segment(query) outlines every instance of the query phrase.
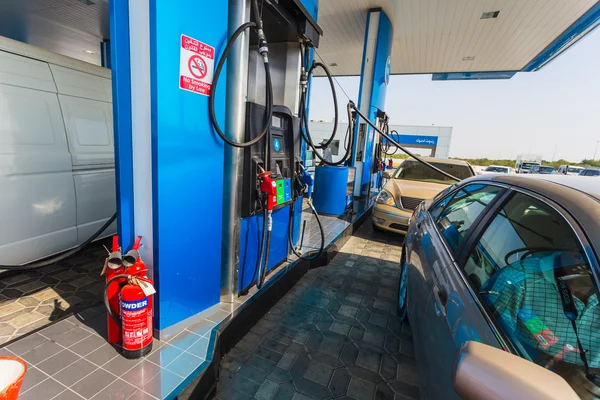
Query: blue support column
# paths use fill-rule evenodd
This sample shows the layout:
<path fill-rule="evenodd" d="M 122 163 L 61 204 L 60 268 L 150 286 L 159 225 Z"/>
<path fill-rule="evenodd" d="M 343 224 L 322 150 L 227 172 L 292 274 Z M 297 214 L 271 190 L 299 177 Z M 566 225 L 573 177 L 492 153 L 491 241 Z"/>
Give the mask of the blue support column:
<path fill-rule="evenodd" d="M 134 235 L 143 235 L 142 255 L 150 268 L 156 284 L 155 307 L 155 329 L 160 331 L 181 323 L 219 302 L 223 192 L 223 144 L 213 130 L 209 117 L 206 85 L 205 72 L 212 67 L 201 58 L 214 49 L 215 66 L 227 39 L 228 5 L 225 1 L 202 2 L 202 15 L 198 14 L 198 0 L 151 0 L 147 2 L 112 0 L 111 5 L 111 34 L 115 120 L 119 215 L 119 232 L 123 237 L 123 245 L 127 248 Z M 225 113 L 226 73 L 225 67 L 219 84 L 215 107 L 217 117 L 223 126 Z M 200 57 L 181 51 L 190 42 Z M 179 77 L 182 70 L 189 76 L 199 76 L 200 83 Z M 184 41 L 184 35 L 198 42 Z"/>
<path fill-rule="evenodd" d="M 112 70 L 112 81 L 115 159 L 117 210 L 117 224 L 120 241 L 122 248 L 129 248 L 133 242 L 134 232 L 134 215 L 132 146 L 131 117 L 131 93 L 130 70 L 129 9 L 129 2 L 125 0 L 121 1 L 113 0 L 109 2 L 110 22 L 110 34 L 113 39 L 110 44 L 115 66 Z"/>
<path fill-rule="evenodd" d="M 375 123 L 378 109 L 384 112 L 387 88 L 389 81 L 390 64 L 393 35 L 393 28 L 387 15 L 381 10 L 375 10 L 368 13 L 362 64 L 358 107 L 363 114 L 369 117 L 369 120 Z M 354 195 L 358 197 L 367 195 L 371 186 L 371 179 L 373 163 L 374 143 L 378 136 L 374 129 L 370 128 L 364 121 L 359 120 L 355 129 L 355 142 L 353 152 L 353 161 L 356 171 Z"/>

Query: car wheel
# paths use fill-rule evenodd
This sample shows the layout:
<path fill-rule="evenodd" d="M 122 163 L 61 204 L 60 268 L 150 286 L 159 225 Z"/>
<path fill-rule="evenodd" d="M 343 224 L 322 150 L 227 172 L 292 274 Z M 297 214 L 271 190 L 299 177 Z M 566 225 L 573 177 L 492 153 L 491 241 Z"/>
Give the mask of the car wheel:
<path fill-rule="evenodd" d="M 397 308 L 397 315 L 401 322 L 405 322 L 407 315 L 407 306 L 408 296 L 407 291 L 408 277 L 407 268 L 404 255 L 401 260 L 400 267 L 400 274 L 398 294 Z"/>

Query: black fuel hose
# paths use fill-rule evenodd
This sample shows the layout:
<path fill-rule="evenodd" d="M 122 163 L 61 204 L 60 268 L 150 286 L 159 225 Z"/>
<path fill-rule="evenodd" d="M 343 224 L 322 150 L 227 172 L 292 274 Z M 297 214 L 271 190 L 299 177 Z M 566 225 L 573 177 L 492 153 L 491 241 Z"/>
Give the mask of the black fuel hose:
<path fill-rule="evenodd" d="M 313 212 L 317 221 L 320 232 L 321 239 L 321 243 L 318 251 L 311 256 L 308 257 L 303 254 L 298 252 L 295 248 L 292 241 L 293 229 L 293 221 L 295 204 L 292 201 L 291 207 L 291 211 L 289 227 L 288 232 L 288 241 L 293 253 L 300 259 L 309 261 L 318 258 L 322 253 L 324 249 L 325 243 L 325 236 L 323 227 L 318 213 L 314 207 L 311 201 L 308 201 L 309 206 Z"/>
<path fill-rule="evenodd" d="M 318 62 L 314 62 L 308 71 L 308 80 L 312 75 L 314 70 L 318 67 L 322 68 L 324 70 L 330 85 L 331 90 L 333 99 L 334 109 L 334 114 L 333 129 L 331 135 L 328 140 L 324 143 L 317 145 L 312 146 L 317 149 L 323 149 L 327 147 L 334 139 L 337 132 L 337 128 L 339 119 L 338 106 L 337 96 L 334 83 L 332 74 L 326 65 L 322 63 Z M 306 134 L 308 137 L 312 138 L 310 134 L 309 127 L 307 120 L 307 113 L 303 111 L 304 117 L 304 122 Z M 306 92 L 303 92 L 304 98 L 302 103 L 305 111 L 306 108 Z"/>
<path fill-rule="evenodd" d="M 220 58 L 214 73 L 212 87 L 209 98 L 209 109 L 210 119 L 216 132 L 224 142 L 234 147 L 242 148 L 249 147 L 257 143 L 264 138 L 270 127 L 273 110 L 273 91 L 270 71 L 269 62 L 265 60 L 264 64 L 266 79 L 266 107 L 264 119 L 264 125 L 257 137 L 246 142 L 239 142 L 229 139 L 222 130 L 218 123 L 215 111 L 215 100 L 218 81 L 223 67 L 231 49 L 240 35 L 248 28 L 262 29 L 262 23 L 260 20 L 260 15 L 256 14 L 255 17 L 258 23 L 252 22 L 248 22 L 243 24 L 236 30 L 228 41 L 223 53 Z M 254 12 L 257 12 L 258 8 L 255 0 L 254 3 Z"/>
<path fill-rule="evenodd" d="M 108 288 L 115 280 L 120 279 L 127 279 L 132 275 L 124 274 L 120 274 L 114 276 L 106 282 L 104 290 L 103 297 L 104 304 L 108 314 L 115 322 L 119 326 L 121 326 L 121 318 L 114 314 L 113 310 L 111 309 L 108 297 Z"/>
<path fill-rule="evenodd" d="M 266 276 L 268 268 L 269 256 L 270 251 L 271 235 L 272 232 L 269 230 L 267 234 L 265 253 L 265 259 L 260 280 L 260 286 L 257 278 L 257 289 L 259 289 L 263 286 Z"/>
<path fill-rule="evenodd" d="M 308 124 L 306 109 L 306 93 L 301 94 L 300 108 L 300 132 L 304 140 L 313 151 L 314 155 L 323 163 L 330 166 L 336 166 L 343 165 L 351 156 L 353 145 L 354 136 L 351 131 L 348 139 L 350 139 L 344 155 L 341 159 L 336 162 L 330 162 L 326 160 L 318 153 L 317 148 L 312 141 L 309 131 L 306 129 Z M 347 107 L 349 122 L 348 130 L 352 130 L 352 114 L 350 106 Z"/>
<path fill-rule="evenodd" d="M 444 171 L 430 163 L 422 159 L 411 152 L 398 143 L 390 136 L 382 131 L 363 114 L 358 109 L 353 102 L 349 102 L 349 107 L 353 109 L 364 121 L 374 129 L 399 149 L 420 163 L 434 170 L 448 178 L 449 178 L 458 182 L 462 180 Z"/>
<path fill-rule="evenodd" d="M 265 257 L 265 244 L 268 235 L 267 230 L 267 226 L 268 212 L 265 206 L 264 208 L 263 213 L 262 235 L 261 236 L 260 249 L 258 261 L 256 266 L 254 275 L 256 276 L 256 286 L 259 290 L 262 286 L 262 270 L 263 260 Z"/>
<path fill-rule="evenodd" d="M 103 226 L 84 242 L 72 249 L 46 259 L 23 265 L 0 265 L 0 269 L 12 271 L 28 270 L 41 268 L 52 264 L 67 258 L 83 249 L 93 241 L 116 220 L 117 214 L 115 213 Z"/>
<path fill-rule="evenodd" d="M 395 155 L 399 148 L 394 145 L 394 150 L 391 154 L 389 151 L 390 147 L 392 147 L 392 143 L 388 141 L 386 141 L 386 146 L 383 150 L 383 154 L 384 153 L 387 155 Z M 391 130 L 391 134 L 395 132 L 397 134 L 399 133 L 395 130 Z"/>

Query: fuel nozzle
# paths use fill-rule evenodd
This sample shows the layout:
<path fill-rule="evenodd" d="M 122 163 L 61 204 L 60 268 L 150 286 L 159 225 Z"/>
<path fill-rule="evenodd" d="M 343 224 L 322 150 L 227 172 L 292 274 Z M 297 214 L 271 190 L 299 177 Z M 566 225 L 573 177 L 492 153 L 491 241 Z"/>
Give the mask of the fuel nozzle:
<path fill-rule="evenodd" d="M 307 189 L 307 197 L 308 199 L 312 198 L 312 195 L 314 183 L 314 179 L 312 175 L 307 171 L 303 169 L 302 172 L 301 182 L 306 185 Z"/>
<path fill-rule="evenodd" d="M 259 174 L 260 185 L 260 189 L 267 197 L 267 210 L 271 213 L 277 202 L 277 197 L 276 182 L 272 179 L 270 170 Z"/>

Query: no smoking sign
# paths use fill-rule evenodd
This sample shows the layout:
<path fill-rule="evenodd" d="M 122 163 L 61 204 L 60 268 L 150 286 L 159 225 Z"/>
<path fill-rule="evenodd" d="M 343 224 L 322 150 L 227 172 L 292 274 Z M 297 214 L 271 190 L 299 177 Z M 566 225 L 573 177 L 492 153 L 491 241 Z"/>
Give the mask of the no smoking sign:
<path fill-rule="evenodd" d="M 213 77 L 215 52 L 213 47 L 185 35 L 181 35 L 180 64 L 180 71 L 179 88 L 205 95 L 210 95 Z"/>

